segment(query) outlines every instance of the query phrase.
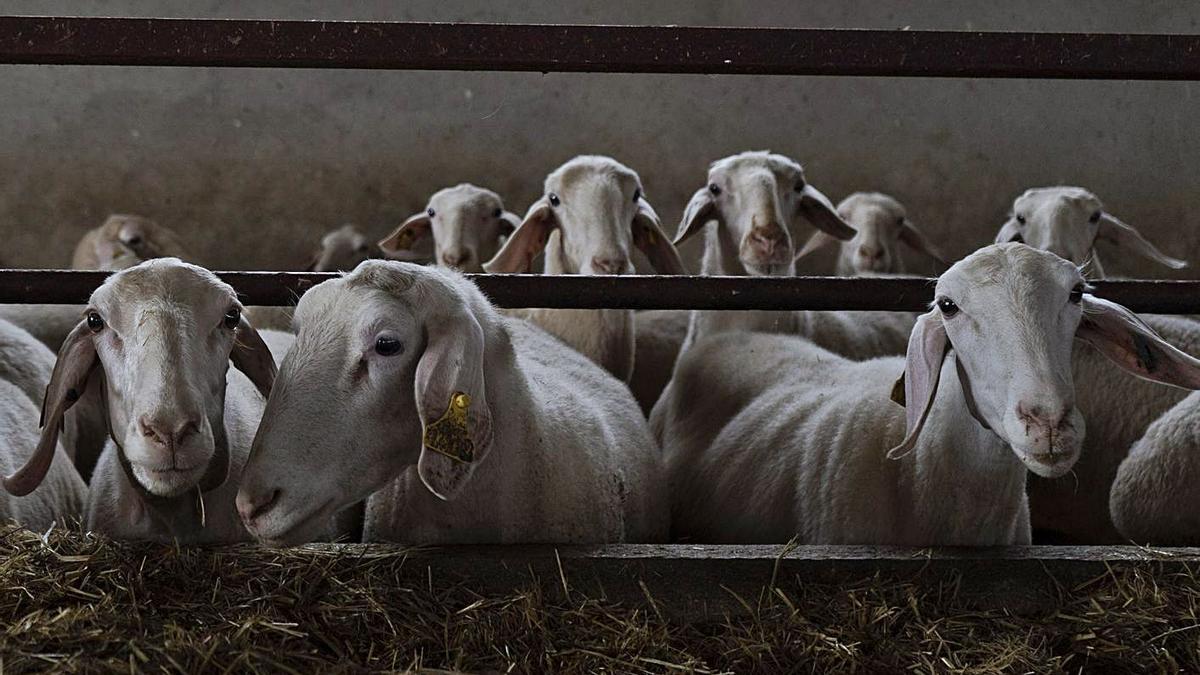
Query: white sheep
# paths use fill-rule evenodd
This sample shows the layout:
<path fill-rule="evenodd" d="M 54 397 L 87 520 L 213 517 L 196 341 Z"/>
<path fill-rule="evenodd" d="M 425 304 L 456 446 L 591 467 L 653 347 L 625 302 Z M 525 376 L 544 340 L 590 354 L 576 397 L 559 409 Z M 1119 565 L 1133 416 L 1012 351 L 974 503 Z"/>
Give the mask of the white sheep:
<path fill-rule="evenodd" d="M 483 266 L 489 273 L 531 273 L 534 257 L 545 251 L 545 274 L 621 275 L 632 272 L 631 246 L 640 249 L 657 272 L 664 274 L 686 274 L 677 252 L 662 230 L 659 218 L 647 200 L 638 174 L 610 157 L 584 155 L 573 158 L 548 175 L 544 184 L 544 196 L 532 205 L 524 219 L 495 257 Z M 630 380 L 635 358 L 635 325 L 632 311 L 613 309 L 586 310 L 532 309 L 513 313 L 532 321 L 602 366 L 624 382 Z"/>
<path fill-rule="evenodd" d="M 34 454 L 39 442 L 36 423 L 39 418 L 38 410 L 55 364 L 55 356 L 47 347 L 20 328 L 0 319 L 0 436 L 4 441 L 0 448 L 0 470 L 6 476 L 12 476 Z M 0 521 L 11 519 L 32 529 L 45 530 L 53 521 L 63 525 L 71 518 L 82 519 L 87 498 L 86 484 L 72 464 L 72 444 L 78 437 L 78 415 L 72 414 L 67 420 L 66 438 L 72 440 L 62 445 L 57 443 L 49 450 L 59 458 L 39 489 L 26 489 L 19 478 L 14 478 L 13 490 L 23 496 L 16 496 L 6 491 L 0 494 Z"/>
<path fill-rule="evenodd" d="M 1132 447 L 1115 474 L 1109 494 L 1109 507 L 1114 525 L 1124 540 L 1140 544 L 1171 545 L 1195 545 L 1200 542 L 1200 511 L 1196 494 L 1197 479 L 1200 475 L 1200 423 L 1200 393 L 1192 393 L 1148 426 L 1144 434 Z"/>
<path fill-rule="evenodd" d="M 802 166 L 787 157 L 767 152 L 746 152 L 714 162 L 709 169 L 707 186 L 697 191 L 686 208 L 675 241 L 676 246 L 701 231 L 706 231 L 701 273 L 707 275 L 790 276 L 794 275 L 795 241 L 802 223 L 808 222 L 839 240 L 851 240 L 856 231 L 842 220 L 826 197 L 807 182 Z M 856 359 L 903 353 L 915 314 L 885 312 L 694 311 L 683 349 L 703 337 L 727 330 L 802 334 L 821 346 Z"/>
<path fill-rule="evenodd" d="M 103 399 L 111 438 L 92 477 L 87 527 L 119 538 L 175 540 L 185 543 L 236 541 L 249 539 L 236 513 L 234 502 L 238 476 L 277 368 L 269 348 L 243 315 L 234 290 L 206 269 L 164 257 L 113 274 L 92 295 L 86 311 L 61 348 L 43 406 L 46 412 L 39 450 L 21 475 L 24 487 L 36 486 L 48 467 L 64 414 L 85 391 L 94 388 Z M 239 371 L 227 369 L 231 360 Z"/>
<path fill-rule="evenodd" d="M 98 227 L 88 231 L 77 244 L 73 254 L 72 265 L 73 269 L 98 270 L 118 270 L 133 266 L 148 259 L 164 257 L 175 257 L 187 260 L 191 259 L 186 247 L 176 233 L 170 229 L 142 216 L 126 214 L 112 214 Z"/>
<path fill-rule="evenodd" d="M 36 425 L 38 414 L 37 404 L 18 387 L 8 380 L 0 379 L 0 435 L 4 440 L 0 448 L 0 472 L 3 472 L 5 491 L 0 491 L 0 523 L 10 520 L 35 531 L 43 531 L 55 524 L 68 525 L 83 518 L 88 494 L 87 486 L 74 467 L 63 447 L 56 442 L 44 449 L 39 446 L 39 436 Z M 21 469 L 40 453 L 54 461 L 34 483 L 30 483 Z"/>
<path fill-rule="evenodd" d="M 521 222 L 519 217 L 505 209 L 500 196 L 493 191 L 467 183 L 439 190 L 430 197 L 424 210 L 411 216 L 380 242 L 379 246 L 387 257 L 414 262 L 410 257 L 432 238 L 433 248 L 433 259 L 436 264 L 471 273 L 483 272 L 483 264 L 494 256 L 505 239 Z"/>
<path fill-rule="evenodd" d="M 802 542 L 918 545 L 994 545 L 1030 543 L 1030 522 L 1025 487 L 1027 469 L 1046 478 L 1064 475 L 1078 458 L 1085 420 L 1075 407 L 1071 363 L 1073 340 L 1089 342 L 1118 366 L 1144 378 L 1191 388 L 1200 387 L 1200 362 L 1167 344 L 1124 307 L 1088 295 L 1079 269 L 1053 255 L 1017 243 L 985 247 L 951 267 L 937 282 L 934 309 L 917 320 L 905 357 L 852 362 L 796 337 L 732 332 L 705 339 L 681 356 L 675 377 L 652 414 L 651 427 L 664 448 L 673 499 L 673 524 L 678 534 L 702 542 L 785 542 L 796 535 Z M 892 383 L 903 373 L 904 409 L 889 401 Z"/>
<path fill-rule="evenodd" d="M 1078 265 L 1085 265 L 1089 278 L 1104 278 L 1104 271 L 1095 248 L 1096 241 L 1105 241 L 1174 269 L 1186 267 L 1185 261 L 1165 255 L 1133 228 L 1107 212 L 1096 195 L 1081 187 L 1054 186 L 1028 189 L 1014 200 L 1011 214 L 996 236 L 996 243 L 1019 241 L 1039 249 L 1048 250 Z"/>
<path fill-rule="evenodd" d="M 838 253 L 835 271 L 839 276 L 855 276 L 902 273 L 905 269 L 900 243 L 938 262 L 943 268 L 949 265 L 944 255 L 908 217 L 905 207 L 893 197 L 879 192 L 856 192 L 843 199 L 837 206 L 837 214 L 856 230 L 857 234 L 848 241 L 842 241 L 822 231 L 814 232 L 796 257 L 798 261 L 825 248 L 837 245 Z"/>
<path fill-rule="evenodd" d="M 367 261 L 347 276 L 312 287 L 297 304 L 297 342 L 282 363 L 243 476 L 237 506 L 258 540 L 278 546 L 309 541 L 329 514 L 368 496 L 364 540 L 415 543 L 485 543 L 662 541 L 668 529 L 659 454 L 628 388 L 587 359 L 527 322 L 499 314 L 474 285 L 455 271 L 396 262 Z"/>

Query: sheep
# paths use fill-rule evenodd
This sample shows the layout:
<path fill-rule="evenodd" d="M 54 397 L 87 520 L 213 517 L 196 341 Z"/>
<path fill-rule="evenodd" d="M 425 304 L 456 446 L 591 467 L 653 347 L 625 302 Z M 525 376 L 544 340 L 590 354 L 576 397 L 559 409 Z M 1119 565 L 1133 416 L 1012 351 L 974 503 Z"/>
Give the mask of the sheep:
<path fill-rule="evenodd" d="M 1063 476 L 1077 459 L 1085 432 L 1083 416 L 1075 406 L 1071 364 L 1073 338 L 1090 343 L 1119 367 L 1147 380 L 1200 389 L 1200 361 L 1172 347 L 1122 306 L 1088 295 L 1080 269 L 1051 254 L 1017 243 L 985 247 L 952 266 L 936 283 L 934 309 L 918 318 L 905 356 L 854 363 L 797 337 L 729 332 L 708 338 L 681 355 L 674 379 L 651 415 L 651 428 L 663 446 L 673 499 L 672 512 L 676 533 L 700 542 L 785 542 L 795 536 L 803 543 L 854 543 L 916 545 L 997 545 L 1030 543 L 1031 531 L 1025 487 L 1027 470 L 1044 477 Z M 905 403 L 903 409 L 888 402 L 889 392 Z"/>
<path fill-rule="evenodd" d="M 807 221 L 838 240 L 851 240 L 857 232 L 841 219 L 828 199 L 807 181 L 802 166 L 788 157 L 763 151 L 750 151 L 718 160 L 709 167 L 707 186 L 696 192 L 685 210 L 674 242 L 677 246 L 700 231 L 706 230 L 702 275 L 790 276 L 794 274 L 794 238 L 802 220 Z M 915 315 L 883 312 L 866 313 L 761 311 L 693 311 L 683 351 L 702 337 L 729 329 L 805 335 L 819 345 L 856 359 L 903 353 Z"/>
<path fill-rule="evenodd" d="M 834 244 L 838 246 L 836 274 L 842 276 L 857 276 L 902 273 L 905 268 L 899 245 L 902 243 L 937 262 L 944 268 L 950 266 L 944 255 L 908 217 L 905 207 L 893 197 L 879 192 L 856 192 L 843 199 L 837 206 L 837 214 L 858 232 L 851 240 L 843 242 L 823 231 L 818 231 L 811 236 L 796 257 L 797 261 Z"/>
<path fill-rule="evenodd" d="M 379 246 L 388 258 L 405 259 L 431 238 L 434 245 L 434 263 L 470 273 L 483 272 L 483 264 L 494 256 L 505 237 L 509 236 L 520 223 L 520 218 L 505 209 L 500 196 L 492 191 L 466 182 L 437 191 L 430 197 L 424 210 L 411 216 L 380 242 Z"/>
<path fill-rule="evenodd" d="M 1148 426 L 1143 436 L 1135 443 L 1117 469 L 1108 495 L 1110 511 L 1114 525 L 1124 540 L 1142 544 L 1169 545 L 1196 545 L 1200 540 L 1200 524 L 1194 495 L 1197 473 L 1195 456 L 1200 450 L 1200 426 L 1196 422 L 1200 413 L 1200 393 L 1192 393 Z"/>
<path fill-rule="evenodd" d="M 80 240 L 73 253 L 72 265 L 73 269 L 102 270 L 121 270 L 152 258 L 175 257 L 187 260 L 191 258 L 180 238 L 170 229 L 142 216 L 126 214 L 112 214 L 98 227 L 88 231 Z"/>
<path fill-rule="evenodd" d="M 629 383 L 630 389 L 644 414 L 648 417 L 654 405 L 671 378 L 675 363 L 688 330 L 691 313 L 681 310 L 642 310 L 634 313 L 635 351 L 632 374 Z"/>
<path fill-rule="evenodd" d="M 413 543 L 468 543 L 662 541 L 667 529 L 659 453 L 628 389 L 589 360 L 527 322 L 500 314 L 474 285 L 457 271 L 390 261 L 366 261 L 349 275 L 316 285 L 301 298 L 296 311 L 297 341 L 281 365 L 244 473 L 236 503 L 247 527 L 263 544 L 291 545 L 310 540 L 327 515 L 366 496 L 365 540 Z"/>
<path fill-rule="evenodd" d="M 20 328 L 0 319 L 0 436 L 5 440 L 0 451 L 0 472 L 9 476 L 26 462 L 38 444 L 38 436 L 34 422 L 38 419 L 38 410 L 55 363 L 55 356 L 47 347 Z M 60 457 L 41 489 L 24 492 L 29 496 L 15 497 L 6 492 L 0 493 L 0 521 L 12 519 L 29 528 L 43 530 L 55 522 L 62 523 L 69 518 L 82 518 L 87 497 L 85 481 L 73 467 L 71 457 L 74 440 L 79 437 L 78 427 L 79 417 L 73 413 L 66 421 L 65 444 L 55 444 L 51 451 Z"/>
<path fill-rule="evenodd" d="M 35 424 L 38 417 L 37 399 L 32 399 L 14 383 L 0 378 L 0 436 L 5 440 L 0 449 L 0 472 L 3 472 L 5 491 L 0 492 L 0 522 L 11 520 L 22 526 L 37 531 L 45 531 L 55 524 L 63 525 L 82 518 L 88 497 L 87 485 L 75 469 L 61 444 L 54 443 L 44 450 L 39 444 L 39 437 Z M 33 486 L 26 485 L 19 469 L 38 453 L 43 452 L 57 460 Z"/>
<path fill-rule="evenodd" d="M 103 400 L 111 442 L 105 448 L 92 479 L 88 509 L 88 528 L 119 538 L 205 543 L 249 540 L 233 506 L 238 477 L 277 367 L 263 338 L 245 318 L 234 290 L 206 269 L 169 257 L 144 262 L 111 275 L 92 295 L 85 313 L 62 346 L 44 399 L 44 425 L 37 451 L 21 471 L 5 480 L 5 487 L 16 494 L 36 487 L 49 468 L 64 414 L 92 384 Z M 227 369 L 231 360 L 237 371 Z"/>
<path fill-rule="evenodd" d="M 488 273 L 531 273 L 533 259 L 545 250 L 545 274 L 621 275 L 633 271 L 630 255 L 631 244 L 641 250 L 655 270 L 663 274 L 687 274 L 677 252 L 661 228 L 659 218 L 647 200 L 638 173 L 609 157 L 586 155 L 573 158 L 548 175 L 544 183 L 544 196 L 532 205 L 523 220 L 496 255 L 483 266 Z M 593 310 L 531 309 L 513 313 L 530 320 L 601 365 L 620 380 L 628 382 L 633 371 L 635 355 L 635 325 L 632 311 L 607 309 Z"/>
<path fill-rule="evenodd" d="M 1014 200 L 1010 217 L 1000 229 L 995 239 L 996 243 L 1020 241 L 1036 248 L 1050 251 L 1078 265 L 1086 265 L 1089 278 L 1097 279 L 1104 278 L 1104 271 L 1095 248 L 1096 241 L 1106 241 L 1173 269 L 1181 269 L 1187 266 L 1185 261 L 1165 255 L 1132 227 L 1124 223 L 1106 211 L 1097 196 L 1082 187 L 1055 186 L 1028 189 Z"/>

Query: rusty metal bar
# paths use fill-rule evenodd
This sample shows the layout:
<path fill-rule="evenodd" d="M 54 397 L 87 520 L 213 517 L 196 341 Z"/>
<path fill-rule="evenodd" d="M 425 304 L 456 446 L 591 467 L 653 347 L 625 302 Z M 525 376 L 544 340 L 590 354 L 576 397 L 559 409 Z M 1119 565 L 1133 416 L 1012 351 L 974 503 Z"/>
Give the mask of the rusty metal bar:
<path fill-rule="evenodd" d="M 932 299 L 933 279 L 917 278 L 634 276 L 615 277 L 516 275 L 468 275 L 495 304 L 502 307 L 750 310 L 849 310 L 924 311 Z M 82 304 L 109 273 L 101 272 L 42 270 L 0 270 L 0 303 L 53 303 Z M 1096 281 L 1096 294 L 1141 312 L 1177 314 L 1200 313 L 1200 281 Z M 269 272 L 218 272 L 219 276 L 235 288 L 245 304 L 280 306 L 291 305 L 310 286 L 338 275 L 325 273 Z"/>
<path fill-rule="evenodd" d="M 388 69 L 793 75 L 1174 80 L 1200 80 L 1200 35 L 752 28 L 385 22 L 50 17 L 0 16 L 0 64 L 44 64 Z"/>

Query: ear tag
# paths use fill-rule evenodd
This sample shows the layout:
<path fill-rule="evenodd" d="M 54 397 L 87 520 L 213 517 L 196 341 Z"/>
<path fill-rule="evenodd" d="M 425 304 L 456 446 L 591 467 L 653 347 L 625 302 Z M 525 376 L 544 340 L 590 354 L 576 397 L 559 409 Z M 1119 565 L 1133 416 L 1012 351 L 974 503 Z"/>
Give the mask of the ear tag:
<path fill-rule="evenodd" d="M 905 375 L 903 372 L 893 385 L 890 397 L 891 400 L 902 407 L 906 407 L 905 379 Z"/>
<path fill-rule="evenodd" d="M 426 426 L 423 435 L 423 445 L 431 450 L 461 462 L 471 462 L 474 458 L 474 444 L 471 438 L 467 422 L 471 398 L 467 393 L 455 392 L 451 397 L 448 408 L 443 416 Z"/>

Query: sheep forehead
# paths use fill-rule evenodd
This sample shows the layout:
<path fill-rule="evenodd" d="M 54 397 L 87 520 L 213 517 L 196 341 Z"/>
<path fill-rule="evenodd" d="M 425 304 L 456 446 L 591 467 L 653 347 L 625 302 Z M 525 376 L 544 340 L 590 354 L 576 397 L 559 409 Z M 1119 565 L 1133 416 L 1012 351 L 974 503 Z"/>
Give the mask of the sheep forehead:
<path fill-rule="evenodd" d="M 1102 208 L 1102 202 L 1092 193 L 1082 188 L 1069 186 L 1057 186 L 1044 188 L 1036 188 L 1028 190 L 1014 201 L 1013 210 L 1019 212 L 1028 211 L 1032 212 L 1041 211 L 1048 208 L 1054 211 L 1065 208 L 1069 208 L 1089 213 L 1093 212 Z"/>
<path fill-rule="evenodd" d="M 939 278 L 936 287 L 936 295 L 948 297 L 961 304 L 971 297 L 991 297 L 997 292 L 1021 305 L 1045 296 L 1045 292 L 1055 288 L 1069 290 L 1084 280 L 1077 266 L 1051 253 L 1018 243 L 993 244 L 981 249 L 959 261 Z"/>
<path fill-rule="evenodd" d="M 744 173 L 766 170 L 777 176 L 796 177 L 804 177 L 804 171 L 802 165 L 788 157 L 768 151 L 749 151 L 723 158 L 712 163 L 709 169 L 709 177 L 713 178 L 723 174 L 733 176 Z"/>
<path fill-rule="evenodd" d="M 890 196 L 880 193 L 856 193 L 842 201 L 838 208 L 839 213 L 854 219 L 859 226 L 867 226 L 879 224 L 886 225 L 894 225 L 906 216 L 906 209 L 902 204 Z"/>
<path fill-rule="evenodd" d="M 433 195 L 429 201 L 429 206 L 439 213 L 446 215 L 456 213 L 490 213 L 498 208 L 503 208 L 502 200 L 495 192 L 477 187 L 470 184 L 461 184 L 454 187 L 441 190 Z"/>
<path fill-rule="evenodd" d="M 114 237 L 118 235 L 122 229 L 128 226 L 135 226 L 145 231 L 153 230 L 156 226 L 154 222 L 144 217 L 131 214 L 110 214 L 101 226 L 101 230 L 106 236 Z"/>
<path fill-rule="evenodd" d="M 589 185 L 608 183 L 618 185 L 622 190 L 631 192 L 641 186 L 640 179 L 637 173 L 623 164 L 609 157 L 592 155 L 584 155 L 573 158 L 548 175 L 545 181 L 545 192 L 568 192 Z"/>
<path fill-rule="evenodd" d="M 370 298 L 379 298 L 381 293 L 410 307 L 422 308 L 441 303 L 461 302 L 464 294 L 463 286 L 471 285 L 464 277 L 450 270 L 395 261 L 368 260 L 361 263 L 351 272 L 339 278 L 316 285 L 302 296 L 295 310 L 295 321 L 301 328 L 313 324 L 345 321 Z"/>
<path fill-rule="evenodd" d="M 171 307 L 176 314 L 224 313 L 230 304 L 241 306 L 233 289 L 207 269 L 172 258 L 160 258 L 147 261 L 113 274 L 92 294 L 91 306 L 115 310 L 121 316 L 137 316 L 148 306 L 160 308 Z"/>
<path fill-rule="evenodd" d="M 355 247 L 366 238 L 357 227 L 352 224 L 345 224 L 340 227 L 326 234 L 322 241 L 322 246 L 326 248 L 332 248 L 339 245 Z"/>

